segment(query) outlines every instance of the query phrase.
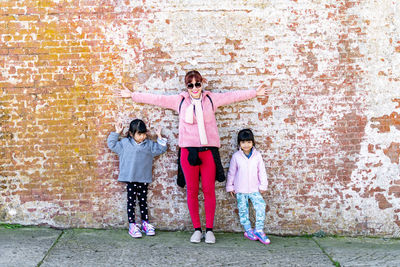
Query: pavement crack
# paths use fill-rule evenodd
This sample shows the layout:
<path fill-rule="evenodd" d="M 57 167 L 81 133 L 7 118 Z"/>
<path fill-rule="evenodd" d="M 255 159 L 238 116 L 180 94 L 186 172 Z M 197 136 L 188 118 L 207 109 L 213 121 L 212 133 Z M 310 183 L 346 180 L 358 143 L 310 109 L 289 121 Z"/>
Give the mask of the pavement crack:
<path fill-rule="evenodd" d="M 36 267 L 40 267 L 43 263 L 44 261 L 50 253 L 51 251 L 56 245 L 59 241 L 62 236 L 63 236 L 64 232 L 64 231 L 63 229 L 57 238 L 49 249 L 46 253 L 42 260 L 36 265 Z"/>
<path fill-rule="evenodd" d="M 325 250 L 317 241 L 315 238 L 311 238 L 317 245 L 320 248 L 324 255 L 325 254 L 327 256 L 335 267 L 341 267 L 340 263 L 339 262 L 334 260 Z"/>

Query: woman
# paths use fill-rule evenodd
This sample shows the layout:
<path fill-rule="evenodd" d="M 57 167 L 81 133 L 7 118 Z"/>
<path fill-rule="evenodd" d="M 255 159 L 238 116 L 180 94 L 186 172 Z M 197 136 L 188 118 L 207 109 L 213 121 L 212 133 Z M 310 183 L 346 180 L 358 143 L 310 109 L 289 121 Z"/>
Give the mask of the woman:
<path fill-rule="evenodd" d="M 134 102 L 151 104 L 177 111 L 179 115 L 179 136 L 180 158 L 178 162 L 179 168 L 183 173 L 184 179 L 181 178 L 178 171 L 178 185 L 182 186 L 187 185 L 187 202 L 191 218 L 195 231 L 191 237 L 190 241 L 194 243 L 200 243 L 202 236 L 202 232 L 199 214 L 199 205 L 198 201 L 199 185 L 199 175 L 201 174 L 206 220 L 206 226 L 205 243 L 215 243 L 215 237 L 213 233 L 213 226 L 216 206 L 215 189 L 215 180 L 221 181 L 225 180 L 218 150 L 220 146 L 220 140 L 215 115 L 215 111 L 218 107 L 236 102 L 242 101 L 265 95 L 265 84 L 261 84 L 256 90 L 247 90 L 231 91 L 223 93 L 214 93 L 203 90 L 203 78 L 198 71 L 193 70 L 188 72 L 185 77 L 185 83 L 187 90 L 177 95 L 161 95 L 146 93 L 131 92 L 129 89 L 117 90 L 116 94 L 121 97 L 131 97 Z"/>

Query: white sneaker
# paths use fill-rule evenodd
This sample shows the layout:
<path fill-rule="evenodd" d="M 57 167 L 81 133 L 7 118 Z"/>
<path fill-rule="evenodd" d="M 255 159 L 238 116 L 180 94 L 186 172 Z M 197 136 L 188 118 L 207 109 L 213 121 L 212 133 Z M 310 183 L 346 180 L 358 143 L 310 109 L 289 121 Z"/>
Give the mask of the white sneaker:
<path fill-rule="evenodd" d="M 142 235 L 138 226 L 134 223 L 129 223 L 129 230 L 128 232 L 132 237 L 137 238 L 141 238 L 142 236 Z"/>
<path fill-rule="evenodd" d="M 190 242 L 195 243 L 200 243 L 202 236 L 202 232 L 198 230 L 196 230 L 192 235 L 190 239 Z"/>
<path fill-rule="evenodd" d="M 213 231 L 207 231 L 205 237 L 205 242 L 210 244 L 214 244 L 216 241 Z"/>

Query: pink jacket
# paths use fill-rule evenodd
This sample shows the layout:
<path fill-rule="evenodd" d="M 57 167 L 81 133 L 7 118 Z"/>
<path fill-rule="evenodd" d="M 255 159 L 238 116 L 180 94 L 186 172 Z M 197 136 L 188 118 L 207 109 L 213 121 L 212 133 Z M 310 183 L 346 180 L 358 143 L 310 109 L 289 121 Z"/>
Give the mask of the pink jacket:
<path fill-rule="evenodd" d="M 259 190 L 267 190 L 268 184 L 267 176 L 264 163 L 261 154 L 253 147 L 252 155 L 248 158 L 241 149 L 233 154 L 230 164 L 227 179 L 226 188 L 227 192 L 244 193 L 250 193 L 259 192 Z"/>
<path fill-rule="evenodd" d="M 179 113 L 179 147 L 201 147 L 200 139 L 196 119 L 193 124 L 186 123 L 184 119 L 184 115 L 187 108 L 190 104 L 190 97 L 188 92 L 183 92 L 176 95 L 162 95 L 147 93 L 141 93 L 135 92 L 131 94 L 134 102 L 150 104 L 174 110 Z M 202 100 L 204 121 L 208 143 L 206 146 L 220 147 L 220 140 L 215 115 L 215 111 L 218 107 L 236 102 L 247 100 L 256 97 L 256 90 L 241 90 L 237 91 L 233 91 L 222 93 L 214 93 L 207 91 L 203 91 L 202 96 Z M 180 103 L 184 97 L 184 100 L 179 111 Z M 207 95 L 211 97 L 212 103 L 206 96 Z"/>

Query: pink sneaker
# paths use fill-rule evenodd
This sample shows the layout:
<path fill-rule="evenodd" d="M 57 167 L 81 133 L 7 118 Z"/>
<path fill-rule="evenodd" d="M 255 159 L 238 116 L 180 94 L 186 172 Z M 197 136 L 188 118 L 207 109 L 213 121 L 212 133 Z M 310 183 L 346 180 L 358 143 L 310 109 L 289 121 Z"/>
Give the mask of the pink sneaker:
<path fill-rule="evenodd" d="M 267 245 L 268 244 L 270 244 L 270 240 L 269 239 L 262 230 L 256 230 L 255 229 L 254 234 L 260 242 Z"/>
<path fill-rule="evenodd" d="M 155 230 L 154 226 L 150 224 L 146 221 L 143 221 L 142 224 L 142 231 L 148 236 L 154 236 L 155 234 Z"/>
<path fill-rule="evenodd" d="M 129 223 L 129 235 L 130 235 L 135 238 L 141 238 L 142 236 L 141 232 L 140 231 L 140 230 L 135 223 Z"/>
<path fill-rule="evenodd" d="M 250 229 L 244 232 L 244 236 L 250 240 L 254 241 L 258 239 L 254 234 L 253 229 Z"/>

